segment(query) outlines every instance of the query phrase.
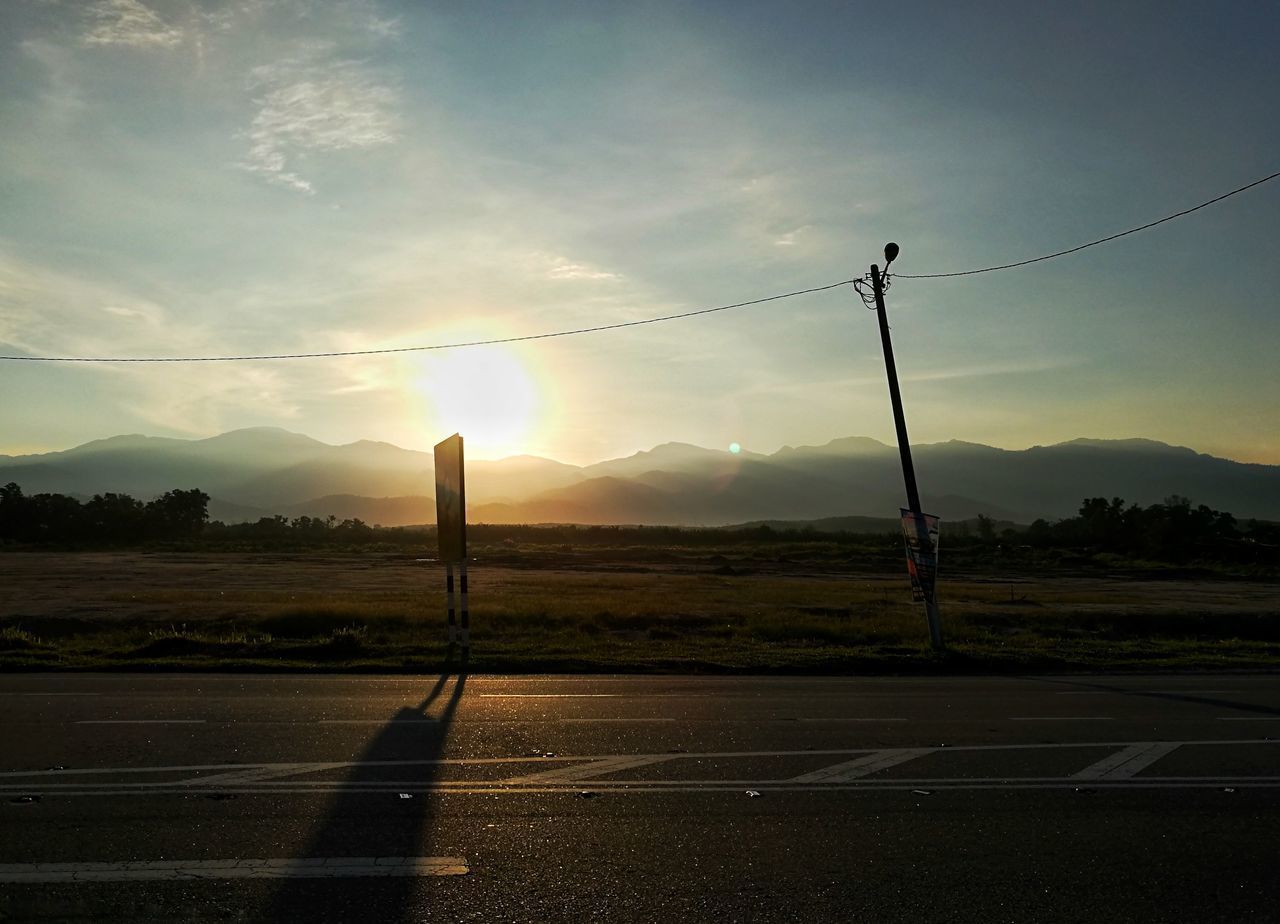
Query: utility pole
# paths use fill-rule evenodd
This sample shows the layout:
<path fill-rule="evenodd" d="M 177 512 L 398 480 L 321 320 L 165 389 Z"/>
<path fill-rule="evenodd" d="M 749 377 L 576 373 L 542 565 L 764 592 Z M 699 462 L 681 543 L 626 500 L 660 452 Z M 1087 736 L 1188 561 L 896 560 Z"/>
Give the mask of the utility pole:
<path fill-rule="evenodd" d="M 870 270 L 874 299 L 886 368 L 889 389 L 909 508 L 915 517 L 922 551 L 933 552 L 928 532 L 923 526 L 923 517 L 909 441 L 884 300 L 884 283 L 877 264 L 871 264 Z M 934 650 L 942 650 L 944 646 L 941 633 L 939 612 L 934 588 L 928 588 L 923 596 L 931 643 Z M 898 244 L 890 243 L 885 246 L 886 270 L 899 253 Z"/>

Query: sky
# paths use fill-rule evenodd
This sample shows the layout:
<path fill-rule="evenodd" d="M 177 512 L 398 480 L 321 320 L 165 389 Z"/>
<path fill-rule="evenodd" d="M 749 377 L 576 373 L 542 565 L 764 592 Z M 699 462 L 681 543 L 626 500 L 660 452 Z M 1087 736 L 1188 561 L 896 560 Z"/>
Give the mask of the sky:
<path fill-rule="evenodd" d="M 380 349 L 526 335 L 668 315 L 837 282 L 863 274 L 891 239 L 901 245 L 897 273 L 948 272 L 1029 258 L 1142 224 L 1280 170 L 1280 11 L 1273 3 L 819 3 L 377 2 L 373 0 L 6 0 L 0 4 L 0 354 L 30 356 L 204 356 Z M 674 441 L 763 452 L 851 435 L 895 439 L 875 318 L 848 287 L 669 323 L 501 346 L 348 358 L 140 365 L 0 362 L 0 454 L 55 450 L 122 433 L 199 438 L 246 426 L 279 426 L 336 444 L 371 438 L 423 450 L 457 429 L 473 458 L 529 453 L 582 464 Z M 1280 464 L 1280 259 L 1280 179 L 1184 218 L 1053 262 L 967 278 L 893 281 L 887 299 L 912 442 L 963 440 L 1017 449 L 1076 438 L 1152 438 L 1244 461 Z"/>

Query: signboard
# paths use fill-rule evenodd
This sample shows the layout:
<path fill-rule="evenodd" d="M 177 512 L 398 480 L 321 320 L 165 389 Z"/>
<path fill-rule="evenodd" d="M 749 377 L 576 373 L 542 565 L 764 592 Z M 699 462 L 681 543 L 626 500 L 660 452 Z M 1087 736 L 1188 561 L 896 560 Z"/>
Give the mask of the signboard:
<path fill-rule="evenodd" d="M 936 583 L 938 552 L 939 526 L 940 521 L 938 517 L 900 508 L 902 526 L 906 544 L 907 560 L 914 602 L 936 603 Z"/>
<path fill-rule="evenodd" d="M 463 438 L 456 433 L 434 446 L 437 527 L 440 559 L 446 562 L 466 562 L 466 522 Z"/>

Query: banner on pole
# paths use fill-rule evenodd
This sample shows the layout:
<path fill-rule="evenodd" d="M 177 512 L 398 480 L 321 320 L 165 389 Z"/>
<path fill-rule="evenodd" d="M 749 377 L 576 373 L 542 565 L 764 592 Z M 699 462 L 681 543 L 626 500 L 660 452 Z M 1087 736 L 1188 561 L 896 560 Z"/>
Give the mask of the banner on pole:
<path fill-rule="evenodd" d="M 465 478 L 463 448 L 463 438 L 456 433 L 434 446 L 437 526 L 440 560 L 447 562 L 463 562 L 466 558 L 466 531 Z"/>
<path fill-rule="evenodd" d="M 936 582 L 938 555 L 939 517 L 900 508 L 902 526 L 906 545 L 907 561 L 912 588 L 913 601 L 936 603 Z"/>

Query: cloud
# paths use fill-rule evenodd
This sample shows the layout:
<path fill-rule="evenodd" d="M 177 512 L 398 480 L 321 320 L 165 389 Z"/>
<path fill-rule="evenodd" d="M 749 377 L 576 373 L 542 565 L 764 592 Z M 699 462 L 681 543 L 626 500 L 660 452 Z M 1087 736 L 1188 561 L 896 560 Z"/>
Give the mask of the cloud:
<path fill-rule="evenodd" d="M 552 259 L 550 268 L 546 271 L 546 278 L 560 280 L 614 280 L 622 278 L 619 274 L 596 269 L 582 264 L 572 262 L 562 257 L 557 257 Z"/>
<path fill-rule="evenodd" d="M 310 194 L 314 192 L 313 184 L 293 167 L 299 156 L 314 151 L 335 151 L 370 148 L 395 142 L 398 133 L 397 92 L 358 61 L 317 61 L 325 47 L 316 45 L 308 56 L 253 68 L 252 85 L 262 93 L 254 100 L 258 108 L 247 134 L 251 147 L 240 167 L 264 177 L 270 182 Z"/>
<path fill-rule="evenodd" d="M 803 225 L 779 236 L 774 242 L 774 246 L 794 246 L 797 242 L 797 238 L 809 231 L 813 227 L 810 225 Z"/>
<path fill-rule="evenodd" d="M 183 41 L 184 34 L 181 29 L 167 24 L 157 13 L 138 0 L 99 0 L 88 8 L 87 13 L 90 20 L 95 23 L 81 39 L 84 45 L 120 45 L 136 47 L 171 47 Z"/>

